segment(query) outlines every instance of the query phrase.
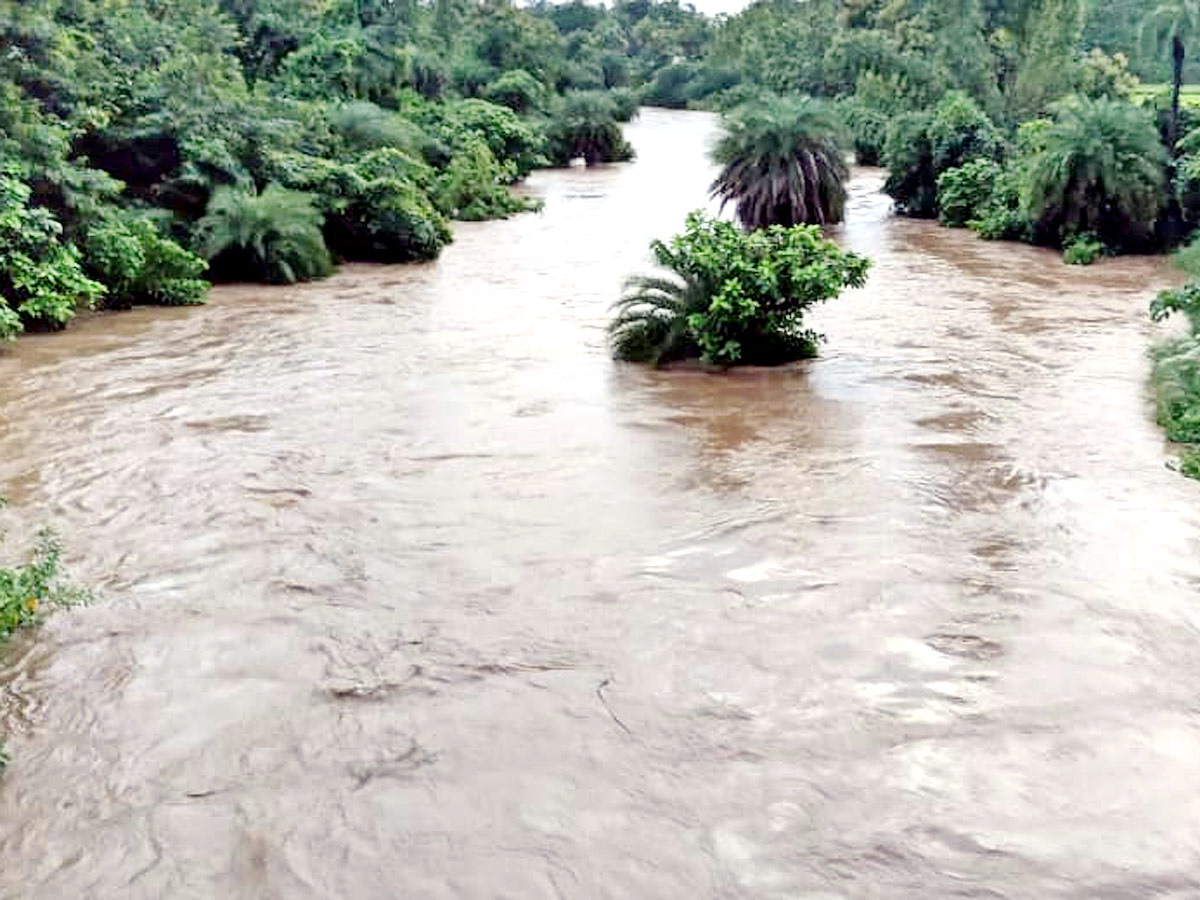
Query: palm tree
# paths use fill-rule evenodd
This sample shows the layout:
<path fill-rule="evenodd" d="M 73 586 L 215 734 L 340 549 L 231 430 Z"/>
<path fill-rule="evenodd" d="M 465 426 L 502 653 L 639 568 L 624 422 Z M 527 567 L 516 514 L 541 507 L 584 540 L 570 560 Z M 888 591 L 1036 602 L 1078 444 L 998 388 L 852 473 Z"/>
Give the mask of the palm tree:
<path fill-rule="evenodd" d="M 554 165 L 568 165 L 573 159 L 582 157 L 588 165 L 629 160 L 635 155 L 633 149 L 624 137 L 617 121 L 617 104 L 610 96 L 601 91 L 573 91 L 559 104 L 546 128 L 547 154 Z"/>
<path fill-rule="evenodd" d="M 1143 23 L 1141 34 L 1143 46 L 1152 52 L 1160 52 L 1169 45 L 1172 59 L 1172 92 L 1171 113 L 1167 138 L 1169 147 L 1173 150 L 1178 137 L 1180 98 L 1187 44 L 1200 28 L 1200 0 L 1164 0 L 1149 13 Z"/>
<path fill-rule="evenodd" d="M 1056 118 L 1044 136 L 1043 149 L 1030 161 L 1023 200 L 1028 215 L 1048 238 L 1058 241 L 1092 230 L 1109 246 L 1140 242 L 1148 236 L 1158 216 L 1163 196 L 1168 160 L 1150 113 L 1131 104 L 1110 100 L 1072 97 L 1052 107 Z"/>
<path fill-rule="evenodd" d="M 690 334 L 688 320 L 691 313 L 701 313 L 708 309 L 713 293 L 712 286 L 693 273 L 687 271 L 688 267 L 661 240 L 651 242 L 651 252 L 656 262 L 672 275 L 654 276 L 634 276 L 626 280 L 621 298 L 614 304 L 615 316 L 608 326 L 609 340 L 617 359 L 630 362 L 646 362 L 658 365 L 700 354 Z"/>
<path fill-rule="evenodd" d="M 205 215 L 198 224 L 198 250 L 210 263 L 216 277 L 242 280 L 255 280 L 273 283 L 291 283 L 323 277 L 330 273 L 333 265 L 321 231 L 323 215 L 314 205 L 311 195 L 270 184 L 258 195 L 228 187 L 218 188 L 211 197 Z"/>
<path fill-rule="evenodd" d="M 849 174 L 840 147 L 840 125 L 828 106 L 811 98 L 776 98 L 750 102 L 732 111 L 723 122 L 724 131 L 713 152 L 714 160 L 723 167 L 710 189 L 713 195 L 722 197 L 722 204 L 735 201 L 739 220 L 748 229 L 764 228 L 770 225 L 827 224 L 842 220 L 846 195 L 844 183 Z"/>

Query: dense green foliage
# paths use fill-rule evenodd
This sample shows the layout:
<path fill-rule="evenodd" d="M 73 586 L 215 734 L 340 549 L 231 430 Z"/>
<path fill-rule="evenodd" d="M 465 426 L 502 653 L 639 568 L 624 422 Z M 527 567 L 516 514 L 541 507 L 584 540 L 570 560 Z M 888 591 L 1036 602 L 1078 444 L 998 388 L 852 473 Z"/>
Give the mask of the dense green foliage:
<path fill-rule="evenodd" d="M 62 226 L 48 210 L 30 206 L 31 188 L 21 180 L 16 167 L 6 166 L 0 173 L 0 338 L 11 338 L 28 326 L 61 327 L 73 317 L 78 304 L 93 304 L 104 292 L 103 286 L 84 275 L 77 248 L 62 240 Z"/>
<path fill-rule="evenodd" d="M 776 364 L 815 355 L 820 336 L 804 326 L 804 312 L 815 303 L 837 296 L 844 288 L 863 285 L 869 262 L 826 241 L 817 226 L 772 227 L 746 232 L 731 224 L 694 212 L 688 216 L 685 231 L 665 243 L 656 240 L 650 247 L 656 262 L 669 274 L 630 278 L 608 330 L 616 356 L 622 360 L 659 363 L 693 357 L 722 366 L 741 364 Z"/>
<path fill-rule="evenodd" d="M 1056 244 L 1084 232 L 1095 232 L 1105 244 L 1115 247 L 1143 247 L 1149 240 L 1165 197 L 1167 156 L 1147 111 L 1116 101 L 1075 98 L 1056 107 L 1054 124 L 1045 132 L 1042 149 L 1032 158 L 1024 188 L 1024 207 L 1044 235 Z"/>
<path fill-rule="evenodd" d="M 714 26 L 701 15 L 675 2 L 628 0 L 606 9 L 580 2 L 519 8 L 504 0 L 440 0 L 428 5 L 377 0 L 25 0 L 0 4 L 0 199 L 4 216 L 0 241 L 0 335 L 9 337 L 26 328 L 61 328 L 82 306 L 201 302 L 208 277 L 289 281 L 323 276 L 337 260 L 401 261 L 432 258 L 451 237 L 445 219 L 502 217 L 532 207 L 508 188 L 536 168 L 580 155 L 591 162 L 631 158 L 618 123 L 632 118 L 642 89 L 676 61 L 701 58 Z"/>
<path fill-rule="evenodd" d="M 882 161 L 890 168 L 885 190 L 895 198 L 898 209 L 910 215 L 935 218 L 938 214 L 939 178 L 945 173 L 976 159 L 990 159 L 1002 154 L 1003 145 L 995 127 L 976 101 L 963 92 L 948 93 L 932 110 L 908 112 L 896 118 L 888 128 Z"/>
<path fill-rule="evenodd" d="M 712 192 L 725 203 L 734 201 L 739 219 L 748 228 L 763 228 L 771 225 L 828 224 L 842 220 L 846 196 L 844 183 L 848 175 L 840 142 L 839 124 L 827 105 L 811 99 L 775 98 L 744 103 L 723 118 L 723 130 L 712 156 L 722 168 L 712 186 Z"/>

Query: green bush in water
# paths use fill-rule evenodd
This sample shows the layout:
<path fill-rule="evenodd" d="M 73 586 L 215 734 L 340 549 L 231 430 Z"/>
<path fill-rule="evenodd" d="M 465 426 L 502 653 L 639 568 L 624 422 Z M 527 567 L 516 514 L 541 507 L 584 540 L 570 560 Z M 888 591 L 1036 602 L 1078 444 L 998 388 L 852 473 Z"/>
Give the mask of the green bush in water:
<path fill-rule="evenodd" d="M 1089 232 L 1075 237 L 1065 245 L 1063 256 L 1064 262 L 1070 265 L 1090 265 L 1102 256 L 1104 252 L 1104 245 L 1095 234 Z"/>
<path fill-rule="evenodd" d="M 38 533 L 32 550 L 23 564 L 9 567 L 0 566 L 0 644 L 19 629 L 36 623 L 47 609 L 82 602 L 88 598 L 88 593 L 68 583 L 62 570 L 61 560 L 63 548 L 60 540 L 50 530 L 43 530 Z"/>
<path fill-rule="evenodd" d="M 992 201 L 997 181 L 1002 171 L 1000 165 L 989 159 L 975 159 L 961 166 L 947 170 L 938 177 L 938 195 L 939 221 L 944 225 L 955 227 L 965 226 L 987 208 Z"/>
<path fill-rule="evenodd" d="M 61 542 L 51 530 L 44 529 L 36 535 L 34 544 L 24 563 L 13 566 L 0 566 L 0 648 L 18 630 L 38 623 L 47 610 L 81 603 L 90 599 L 90 594 L 67 580 L 61 564 L 63 549 Z M 0 740 L 0 776 L 10 760 Z M 6 501 L 0 497 L 0 507 L 6 506 Z"/>
<path fill-rule="evenodd" d="M 688 215 L 685 231 L 667 242 L 652 241 L 651 253 L 667 275 L 631 277 L 615 307 L 616 314 L 607 331 L 617 359 L 658 364 L 694 357 L 722 366 L 741 364 L 776 364 L 815 355 L 820 335 L 804 327 L 804 314 L 810 306 L 838 295 L 844 288 L 862 286 L 870 262 L 825 240 L 818 226 L 773 227 L 748 232 L 698 211 Z"/>
<path fill-rule="evenodd" d="M 614 108 L 614 116 L 618 122 L 626 123 L 632 120 L 637 114 L 639 103 L 637 96 L 631 89 L 624 87 L 607 90 L 607 96 L 612 100 Z"/>
<path fill-rule="evenodd" d="M 946 95 L 932 111 L 920 111 L 901 114 L 890 122 L 884 146 L 883 163 L 890 171 L 883 190 L 895 199 L 898 212 L 917 217 L 932 218 L 938 216 L 938 179 L 941 174 L 976 158 L 994 159 L 1003 153 L 1003 144 L 994 126 L 976 102 L 962 92 L 952 91 Z"/>
<path fill-rule="evenodd" d="M 48 210 L 30 207 L 31 189 L 22 178 L 18 168 L 10 165 L 0 168 L 0 339 L 11 339 L 27 327 L 61 329 L 74 316 L 78 305 L 92 306 L 104 293 L 104 286 L 84 274 L 77 248 L 62 240 L 62 226 Z"/>
<path fill-rule="evenodd" d="M 547 155 L 553 165 L 566 166 L 574 159 L 582 157 L 588 165 L 629 160 L 634 156 L 633 150 L 624 137 L 616 118 L 618 110 L 612 98 L 600 90 L 569 93 L 558 105 L 546 127 Z"/>
<path fill-rule="evenodd" d="M 108 286 L 103 304 L 107 309 L 128 308 L 134 304 L 189 305 L 202 303 L 209 287 L 208 282 L 200 277 L 208 266 L 202 258 L 160 234 L 152 223 L 144 219 L 111 214 L 88 231 L 83 244 L 85 267 L 89 275 Z"/>
<path fill-rule="evenodd" d="M 211 197 L 205 215 L 197 225 L 198 249 L 209 262 L 216 278 L 286 284 L 324 277 L 332 271 L 332 261 L 321 231 L 322 216 L 311 195 L 270 183 L 259 195 L 227 187 L 218 188 Z"/>

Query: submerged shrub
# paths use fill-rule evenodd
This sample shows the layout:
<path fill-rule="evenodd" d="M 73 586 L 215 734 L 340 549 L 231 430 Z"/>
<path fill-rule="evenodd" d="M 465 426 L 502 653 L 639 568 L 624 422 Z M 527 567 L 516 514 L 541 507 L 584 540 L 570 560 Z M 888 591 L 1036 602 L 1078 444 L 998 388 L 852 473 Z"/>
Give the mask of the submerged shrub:
<path fill-rule="evenodd" d="M 151 222 L 140 218 L 127 218 L 113 213 L 88 231 L 84 243 L 84 263 L 88 273 L 108 286 L 103 305 L 108 308 L 127 308 L 133 304 L 189 305 L 202 303 L 209 286 L 200 276 L 208 266 L 202 258 L 160 234 Z"/>
<path fill-rule="evenodd" d="M 890 171 L 883 190 L 895 199 L 897 211 L 916 217 L 931 218 L 938 216 L 938 180 L 941 174 L 977 158 L 994 159 L 1002 153 L 1003 147 L 995 127 L 975 101 L 961 92 L 948 93 L 934 110 L 904 113 L 892 120 L 888 128 L 882 161 Z"/>
<path fill-rule="evenodd" d="M 609 90 L 607 94 L 614 106 L 614 115 L 617 121 L 624 123 L 631 121 L 637 113 L 639 102 L 637 96 L 630 88 L 620 87 Z"/>
<path fill-rule="evenodd" d="M 1077 236 L 1069 241 L 1064 248 L 1063 259 L 1066 264 L 1073 265 L 1090 265 L 1102 256 L 1104 251 L 1104 245 L 1095 234 L 1090 232 Z"/>
<path fill-rule="evenodd" d="M 33 546 L 24 562 L 14 566 L 0 566 L 0 648 L 17 630 L 37 624 L 47 610 L 88 601 L 90 593 L 70 583 L 66 577 L 61 562 L 63 547 L 57 536 L 47 528 L 37 532 Z M 0 739 L 0 776 L 5 771 L 9 758 Z M 6 501 L 0 497 L 0 507 L 6 506 Z"/>
<path fill-rule="evenodd" d="M 197 225 L 198 247 L 218 278 L 288 284 L 326 276 L 332 271 L 332 262 L 321 231 L 322 216 L 311 195 L 270 184 L 258 195 L 230 188 L 218 188 L 210 200 L 205 215 Z"/>
<path fill-rule="evenodd" d="M 571 92 L 559 103 L 546 127 L 547 155 L 553 165 L 566 166 L 574 159 L 582 157 L 588 165 L 629 160 L 633 158 L 633 149 L 625 139 L 617 120 L 617 109 L 614 100 L 603 92 L 595 91 Z"/>
<path fill-rule="evenodd" d="M 863 166 L 876 166 L 880 164 L 887 132 L 889 117 L 882 112 L 868 107 L 851 99 L 840 104 L 839 111 L 849 132 L 856 163 Z"/>
<path fill-rule="evenodd" d="M 679 62 L 667 65 L 657 71 L 654 78 L 642 91 L 642 100 L 647 106 L 680 109 L 686 108 L 691 97 L 691 83 L 700 73 L 700 66 L 690 62 Z"/>
<path fill-rule="evenodd" d="M 63 548 L 61 542 L 52 531 L 44 529 L 37 534 L 34 546 L 23 564 L 10 567 L 0 566 L 0 644 L 19 629 L 36 623 L 47 609 L 81 602 L 87 599 L 89 593 L 67 582 L 61 563 Z"/>
<path fill-rule="evenodd" d="M 608 330 L 615 357 L 622 360 L 660 364 L 693 356 L 724 367 L 737 364 L 775 364 L 815 355 L 820 335 L 804 326 L 803 315 L 811 305 L 838 295 L 845 288 L 864 284 L 869 261 L 826 240 L 817 226 L 772 227 L 749 232 L 696 211 L 687 216 L 685 231 L 665 243 L 655 240 L 650 247 L 655 260 L 668 274 L 661 276 L 637 276 L 628 281 Z"/>
<path fill-rule="evenodd" d="M 1002 168 L 991 159 L 975 159 L 961 166 L 947 170 L 938 177 L 937 184 L 938 188 L 937 201 L 939 209 L 939 221 L 945 226 L 962 227 L 978 217 L 991 203 Z"/>

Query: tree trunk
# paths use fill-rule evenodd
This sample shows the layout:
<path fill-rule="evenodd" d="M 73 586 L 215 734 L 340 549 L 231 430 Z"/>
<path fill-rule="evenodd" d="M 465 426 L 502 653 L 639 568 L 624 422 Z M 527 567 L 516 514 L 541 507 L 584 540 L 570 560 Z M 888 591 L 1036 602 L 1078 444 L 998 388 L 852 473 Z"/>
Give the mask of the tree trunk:
<path fill-rule="evenodd" d="M 1169 150 L 1173 154 L 1178 139 L 1180 100 L 1185 54 L 1185 48 L 1180 35 L 1177 31 L 1172 40 L 1173 66 L 1173 82 L 1171 114 L 1168 138 Z"/>

